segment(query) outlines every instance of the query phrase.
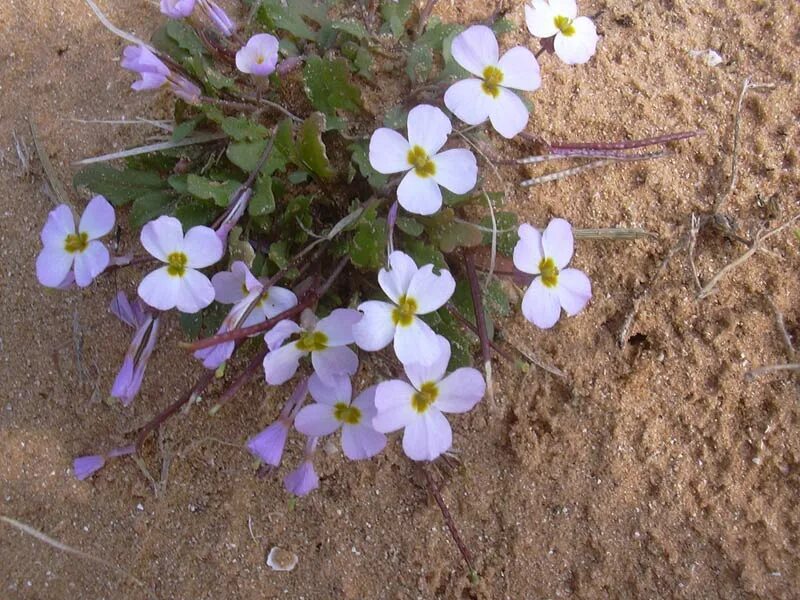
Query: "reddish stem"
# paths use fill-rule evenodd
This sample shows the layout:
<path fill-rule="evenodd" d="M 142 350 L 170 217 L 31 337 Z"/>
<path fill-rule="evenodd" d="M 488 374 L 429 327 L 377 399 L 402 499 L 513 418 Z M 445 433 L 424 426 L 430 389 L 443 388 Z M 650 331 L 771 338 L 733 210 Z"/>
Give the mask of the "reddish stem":
<path fill-rule="evenodd" d="M 255 355 L 245 369 L 233 382 L 227 390 L 226 390 L 214 405 L 211 410 L 212 414 L 218 412 L 220 408 L 234 397 L 244 385 L 248 383 L 255 375 L 258 369 L 262 364 L 265 356 L 268 350 L 266 346 Z"/>
<path fill-rule="evenodd" d="M 474 309 L 478 336 L 480 340 L 482 356 L 484 365 L 489 364 L 491 360 L 491 352 L 480 286 L 476 272 L 474 258 L 471 252 L 466 251 L 463 256 Z"/>

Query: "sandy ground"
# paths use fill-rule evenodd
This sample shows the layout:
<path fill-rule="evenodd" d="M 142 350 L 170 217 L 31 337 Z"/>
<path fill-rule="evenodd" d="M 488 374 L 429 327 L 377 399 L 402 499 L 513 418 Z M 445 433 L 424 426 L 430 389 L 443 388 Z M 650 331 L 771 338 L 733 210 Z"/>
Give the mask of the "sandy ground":
<path fill-rule="evenodd" d="M 32 148 L 26 118 L 31 117 L 62 180 L 70 181 L 73 161 L 142 140 L 145 131 L 74 121 L 164 115 L 166 100 L 132 93 L 117 63 L 122 45 L 97 23 L 81 1 L 11 0 L 0 5 L 0 186 L 3 320 L 0 324 L 0 515 L 14 517 L 73 547 L 116 563 L 145 584 L 143 589 L 121 574 L 51 548 L 0 522 L 0 597 L 17 599 L 184 598 L 395 598 L 800 598 L 800 442 L 797 380 L 785 372 L 745 381 L 752 367 L 793 361 L 780 333 L 771 303 L 784 315 L 789 334 L 800 333 L 798 240 L 789 231 L 771 239 L 750 260 L 723 279 L 714 294 L 699 302 L 685 251 L 676 254 L 639 308 L 623 349 L 616 342 L 626 315 L 694 213 L 705 214 L 728 185 L 734 107 L 744 79 L 776 84 L 774 90 L 749 93 L 743 105 L 738 185 L 722 207 L 747 238 L 798 213 L 800 8 L 796 2 L 777 0 L 583 1 L 584 13 L 604 11 L 598 21 L 604 39 L 592 63 L 569 69 L 552 56 L 541 57 L 545 87 L 534 95 L 535 113 L 529 129 L 552 140 L 626 139 L 697 128 L 709 135 L 677 145 L 671 159 L 610 168 L 514 195 L 512 207 L 534 224 L 562 215 L 580 227 L 644 227 L 660 238 L 633 242 L 582 242 L 575 261 L 592 275 L 596 296 L 587 311 L 547 332 L 535 331 L 518 316 L 502 324 L 503 336 L 566 372 L 566 382 L 534 368 L 526 376 L 498 362 L 496 400 L 455 421 L 455 448 L 465 468 L 448 473 L 444 495 L 481 572 L 480 584 L 471 586 L 442 518 L 395 441 L 372 463 L 351 465 L 336 453 L 322 454 L 322 489 L 291 507 L 278 481 L 257 479 L 242 442 L 274 417 L 280 395 L 255 384 L 213 419 L 200 408 L 172 422 L 143 458 L 159 484 L 155 492 L 133 461 L 122 461 L 83 484 L 71 476 L 71 458 L 118 441 L 179 395 L 201 371 L 177 349 L 178 333 L 165 337 L 157 350 L 141 396 L 129 410 L 103 402 L 129 335 L 105 310 L 116 289 L 133 289 L 136 273 L 106 278 L 85 293 L 44 291 L 32 272 L 40 227 L 51 207 L 36 160 L 29 172 L 18 164 L 13 135 Z M 696 242 L 697 271 L 703 283 L 747 248 L 708 228 Z M 151 2 L 107 0 L 102 4 L 117 23 L 145 37 L 159 19 Z M 265 565 L 265 553 L 276 544 L 299 554 L 296 571 L 276 574 Z M 493 7 L 455 8 L 444 0 L 441 9 L 466 21 L 485 17 Z M 725 60 L 713 69 L 688 53 L 711 47 Z"/>

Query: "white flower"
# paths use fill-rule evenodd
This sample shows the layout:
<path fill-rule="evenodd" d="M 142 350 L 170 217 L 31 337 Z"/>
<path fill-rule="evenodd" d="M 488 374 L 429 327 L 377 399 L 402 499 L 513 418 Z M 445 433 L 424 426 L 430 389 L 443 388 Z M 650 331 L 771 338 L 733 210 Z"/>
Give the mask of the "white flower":
<path fill-rule="evenodd" d="M 594 23 L 587 17 L 577 17 L 577 5 L 575 0 L 532 0 L 531 5 L 526 5 L 525 9 L 527 26 L 531 34 L 540 38 L 549 38 L 555 36 L 553 43 L 555 52 L 560 59 L 569 65 L 582 64 L 588 61 L 595 53 L 598 37 Z"/>
<path fill-rule="evenodd" d="M 475 368 L 461 368 L 444 377 L 451 354 L 450 344 L 441 336 L 437 336 L 436 343 L 439 355 L 436 361 L 429 366 L 414 364 L 403 365 L 411 384 L 401 380 L 386 381 L 378 385 L 375 395 L 377 413 L 372 423 L 376 431 L 387 433 L 404 428 L 403 449 L 407 456 L 413 460 L 433 460 L 452 446 L 452 432 L 449 422 L 443 413 L 463 413 L 472 409 L 484 395 L 486 386 L 482 375 Z"/>
<path fill-rule="evenodd" d="M 455 281 L 449 271 L 443 270 L 440 275 L 433 274 L 433 265 L 428 264 L 418 269 L 412 258 L 400 251 L 394 251 L 389 258 L 389 270 L 381 269 L 378 276 L 380 286 L 392 302 L 368 301 L 358 306 L 365 316 L 353 327 L 353 334 L 356 344 L 364 350 L 376 351 L 386 347 L 393 339 L 395 353 L 403 364 L 417 362 L 431 365 L 440 355 L 434 331 L 418 316 L 435 311 L 447 302 L 455 290 Z"/>
<path fill-rule="evenodd" d="M 553 219 L 542 233 L 526 223 L 519 227 L 519 240 L 514 248 L 513 261 L 516 268 L 530 274 L 537 275 L 526 292 L 522 304 L 522 311 L 525 317 L 534 324 L 543 329 L 552 327 L 559 319 L 562 307 L 570 317 L 580 312 L 591 298 L 591 281 L 582 271 L 572 268 L 566 268 L 573 254 L 574 243 L 571 224 L 562 219 Z"/>
<path fill-rule="evenodd" d="M 272 286 L 265 293 L 261 282 L 253 276 L 246 264 L 242 261 L 235 261 L 231 266 L 231 270 L 219 272 L 212 277 L 211 281 L 214 288 L 216 301 L 223 304 L 237 304 L 255 291 L 262 296 L 245 321 L 236 326 L 240 327 L 248 327 L 278 315 L 297 304 L 297 296 L 289 290 L 278 286 Z"/>
<path fill-rule="evenodd" d="M 70 273 L 73 269 L 75 282 L 79 287 L 86 287 L 107 267 L 110 259 L 108 249 L 97 239 L 109 233 L 115 224 L 114 209 L 103 196 L 95 196 L 88 204 L 76 229 L 74 216 L 69 206 L 62 204 L 50 212 L 40 236 L 44 246 L 36 261 L 37 278 L 41 284 L 50 287 L 58 287 L 65 283 Z"/>
<path fill-rule="evenodd" d="M 453 40 L 451 50 L 454 58 L 458 64 L 477 77 L 460 81 L 449 87 L 444 96 L 445 105 L 461 120 L 471 125 L 477 125 L 489 119 L 495 129 L 503 136 L 510 139 L 525 129 L 528 119 L 528 111 L 521 99 L 507 88 L 534 92 L 541 84 L 539 65 L 533 53 L 525 47 L 514 47 L 499 58 L 498 43 L 492 30 L 485 26 L 478 25 L 468 28 Z"/>
<path fill-rule="evenodd" d="M 219 261 L 224 253 L 223 245 L 212 228 L 201 226 L 193 227 L 184 235 L 180 221 L 174 217 L 162 216 L 143 226 L 140 239 L 143 246 L 150 254 L 167 265 L 147 275 L 138 286 L 138 294 L 149 305 L 160 310 L 166 310 L 176 307 L 183 313 L 195 313 L 209 305 L 214 300 L 215 290 L 208 278 L 197 269 L 207 267 Z"/>
<path fill-rule="evenodd" d="M 400 205 L 409 212 L 428 216 L 438 211 L 442 204 L 440 185 L 456 194 L 464 194 L 472 190 L 477 181 L 477 162 L 472 152 L 466 149 L 452 149 L 436 154 L 445 144 L 452 129 L 450 121 L 443 111 L 431 105 L 418 105 L 409 112 L 407 121 L 408 139 L 392 129 L 382 128 L 375 131 L 370 139 L 369 156 L 371 166 L 381 174 L 390 174 L 408 171 L 398 187 L 397 194 Z"/>

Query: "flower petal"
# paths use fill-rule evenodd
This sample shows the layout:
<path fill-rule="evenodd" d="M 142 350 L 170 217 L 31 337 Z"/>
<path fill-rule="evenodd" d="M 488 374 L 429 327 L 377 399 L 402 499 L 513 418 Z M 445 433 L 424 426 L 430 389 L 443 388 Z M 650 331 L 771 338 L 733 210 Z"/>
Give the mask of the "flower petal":
<path fill-rule="evenodd" d="M 598 40 L 598 37 L 594 23 L 587 17 L 579 17 L 572 22 L 575 32 L 570 36 L 566 36 L 562 34 L 557 35 L 554 41 L 554 48 L 558 57 L 567 64 L 572 65 L 586 63 L 595 53 Z"/>
<path fill-rule="evenodd" d="M 459 368 L 438 383 L 439 394 L 434 404 L 436 408 L 445 413 L 463 413 L 470 410 L 484 397 L 486 385 L 483 377 L 479 371 L 473 368 Z"/>
<path fill-rule="evenodd" d="M 438 410 L 432 407 L 411 422 L 405 429 L 403 439 L 403 448 L 406 455 L 413 460 L 422 461 L 432 461 L 452 446 L 452 429 L 445 416 Z"/>
<path fill-rule="evenodd" d="M 511 49 L 503 55 L 498 64 L 503 73 L 501 86 L 526 91 L 536 91 L 541 85 L 540 67 L 534 54 L 527 48 L 519 46 Z"/>
<path fill-rule="evenodd" d="M 97 239 L 107 234 L 113 229 L 115 222 L 115 214 L 114 209 L 110 203 L 101 194 L 93 197 L 85 209 L 80 221 L 78 231 L 88 235 L 88 239 L 92 240 Z"/>
<path fill-rule="evenodd" d="M 401 429 L 406 426 L 419 415 L 412 407 L 412 399 L 415 392 L 414 388 L 406 382 L 399 380 L 391 380 L 380 383 L 375 390 L 375 404 L 377 413 L 372 421 L 372 425 L 375 430 L 383 433 L 387 433 Z"/>
<path fill-rule="evenodd" d="M 431 177 L 420 178 L 413 169 L 405 175 L 397 189 L 397 195 L 400 205 L 409 212 L 421 215 L 431 215 L 438 211 L 442 204 L 442 193 L 435 179 Z"/>
<path fill-rule="evenodd" d="M 491 111 L 494 101 L 492 97 L 484 92 L 482 86 L 482 80 L 471 78 L 454 83 L 445 91 L 444 102 L 447 108 L 459 119 L 470 125 L 477 125 L 487 120 Z"/>
<path fill-rule="evenodd" d="M 44 226 L 41 232 L 41 240 L 44 246 L 57 246 L 63 248 L 67 236 L 76 233 L 75 227 L 74 216 L 69 206 L 65 204 L 61 204 L 51 211 L 49 213 Z"/>
<path fill-rule="evenodd" d="M 253 437 L 248 440 L 247 447 L 250 451 L 264 462 L 276 467 L 280 465 L 281 459 L 289 431 L 289 426 L 284 420 L 277 420 Z"/>
<path fill-rule="evenodd" d="M 523 299 L 521 307 L 524 317 L 540 328 L 545 329 L 551 328 L 559 320 L 561 311 L 561 305 L 558 295 L 553 291 L 544 286 L 541 277 L 537 277 L 532 283 L 526 292 Z"/>
<path fill-rule="evenodd" d="M 244 284 L 243 280 L 238 274 L 228 271 L 222 271 L 213 275 L 211 279 L 212 284 L 215 290 L 215 301 L 225 304 L 234 304 L 242 300 L 245 296 L 243 288 Z"/>
<path fill-rule="evenodd" d="M 532 5 L 525 5 L 525 15 L 527 27 L 533 36 L 541 38 L 547 38 L 556 35 L 559 31 L 554 21 L 556 14 L 550 6 L 545 0 L 534 0 Z"/>
<path fill-rule="evenodd" d="M 336 431 L 341 426 L 341 422 L 334 417 L 334 407 L 327 404 L 315 403 L 306 406 L 301 409 L 295 418 L 294 424 L 296 429 L 301 433 L 308 436 L 321 436 L 328 435 Z"/>
<path fill-rule="evenodd" d="M 591 283 L 587 275 L 580 270 L 569 268 L 559 272 L 556 290 L 561 306 L 569 316 L 573 316 L 581 311 L 587 304 L 592 296 Z"/>
<path fill-rule="evenodd" d="M 178 278 L 180 283 L 176 306 L 179 311 L 190 314 L 196 313 L 211 304 L 214 299 L 214 289 L 209 279 L 202 273 L 192 268 L 188 268 L 182 277 Z"/>
<path fill-rule="evenodd" d="M 388 259 L 389 269 L 382 268 L 379 272 L 378 276 L 378 280 L 381 287 L 386 294 L 393 302 L 398 303 L 401 297 L 407 293 L 411 279 L 418 270 L 416 263 L 410 256 L 400 251 L 395 251 L 390 254 Z"/>
<path fill-rule="evenodd" d="M 281 347 L 287 338 L 301 331 L 301 327 L 291 320 L 286 319 L 279 322 L 270 330 L 265 334 L 264 338 L 267 345 L 270 350 L 273 351 Z"/>
<path fill-rule="evenodd" d="M 305 496 L 319 486 L 319 479 L 315 471 L 313 464 L 310 460 L 304 460 L 296 469 L 288 474 L 284 479 L 284 485 L 287 491 L 297 496 Z"/>
<path fill-rule="evenodd" d="M 214 264 L 220 260 L 224 254 L 224 250 L 222 242 L 216 234 L 214 230 L 209 227 L 203 226 L 196 226 L 187 231 L 184 241 L 184 252 L 186 253 L 188 260 L 187 266 L 194 269 L 204 268 Z"/>
<path fill-rule="evenodd" d="M 307 353 L 298 349 L 296 343 L 290 343 L 268 353 L 265 357 L 263 363 L 265 374 L 265 380 L 270 385 L 281 385 L 290 379 L 296 372 L 299 366 L 299 359 Z"/>
<path fill-rule="evenodd" d="M 295 294 L 289 290 L 278 286 L 274 286 L 268 289 L 267 299 L 263 301 L 262 308 L 264 315 L 268 318 L 273 318 L 298 304 L 298 300 Z"/>
<path fill-rule="evenodd" d="M 156 258 L 167 263 L 167 256 L 174 252 L 182 252 L 184 239 L 182 225 L 178 219 L 165 215 L 147 223 L 142 228 L 140 238 L 142 245 L 146 251 Z"/>
<path fill-rule="evenodd" d="M 511 139 L 524 130 L 527 125 L 529 117 L 528 109 L 519 97 L 513 92 L 506 89 L 500 88 L 498 97 L 493 106 L 490 114 L 490 118 L 492 125 L 497 132 L 507 139 Z"/>
<path fill-rule="evenodd" d="M 552 219 L 542 234 L 542 245 L 544 256 L 548 258 L 552 258 L 558 268 L 562 269 L 566 267 L 571 259 L 574 251 L 574 240 L 572 226 L 564 219 L 557 218 Z"/>
<path fill-rule="evenodd" d="M 100 241 L 91 240 L 85 250 L 75 254 L 74 271 L 76 284 L 80 287 L 87 287 L 99 274 L 103 272 L 108 265 L 110 258 L 107 248 Z"/>
<path fill-rule="evenodd" d="M 369 148 L 369 158 L 372 168 L 383 174 L 391 174 L 405 171 L 411 168 L 408 159 L 410 148 L 409 142 L 399 133 L 389 128 L 379 128 L 371 136 Z"/>
<path fill-rule="evenodd" d="M 70 271 L 74 259 L 74 255 L 66 251 L 62 245 L 58 246 L 54 245 L 46 245 L 37 257 L 36 264 L 36 272 L 38 281 L 44 286 L 56 288 L 64 281 Z"/>
<path fill-rule="evenodd" d="M 446 142 L 448 137 L 452 130 L 452 125 L 449 119 L 442 110 L 434 106 L 423 104 L 415 107 L 409 112 L 407 121 L 408 133 L 408 140 L 411 147 L 418 145 L 426 151 L 429 156 L 434 156 Z"/>
<path fill-rule="evenodd" d="M 476 158 L 470 150 L 459 148 L 445 151 L 436 155 L 432 159 L 435 164 L 435 173 L 432 178 L 439 184 L 455 194 L 465 194 L 475 187 L 478 171 Z"/>
<path fill-rule="evenodd" d="M 92 455 L 75 458 L 73 462 L 73 469 L 75 476 L 78 480 L 84 480 L 103 467 L 105 463 L 105 458 L 100 455 Z"/>
<path fill-rule="evenodd" d="M 362 318 L 353 328 L 354 341 L 361 349 L 369 351 L 377 351 L 386 347 L 393 339 L 395 332 L 395 325 L 392 318 L 392 314 L 395 307 L 391 304 L 379 301 L 368 301 L 360 304 L 359 309 L 363 314 Z"/>
<path fill-rule="evenodd" d="M 137 328 L 139 324 L 139 320 L 136 312 L 129 301 L 125 292 L 119 291 L 113 300 L 109 307 L 109 310 L 122 321 L 130 326 L 130 327 Z"/>
<path fill-rule="evenodd" d="M 577 14 L 577 4 L 576 0 L 549 0 L 549 4 L 554 14 L 564 16 L 570 19 L 574 19 Z"/>
<path fill-rule="evenodd" d="M 519 239 L 515 247 L 513 253 L 513 262 L 515 267 L 521 271 L 534 275 L 539 273 L 540 263 L 544 257 L 541 239 L 541 233 L 537 229 L 526 223 L 519 225 L 518 232 Z"/>
<path fill-rule="evenodd" d="M 323 382 L 331 383 L 336 377 L 347 376 L 352 376 L 356 371 L 358 367 L 358 357 L 351 349 L 346 346 L 340 346 L 338 347 L 331 347 L 321 351 L 315 351 L 311 353 L 312 364 L 316 373 Z"/>
<path fill-rule="evenodd" d="M 447 339 L 442 336 L 436 335 L 439 353 L 436 359 L 431 364 L 427 365 L 419 363 L 410 363 L 404 364 L 404 369 L 409 380 L 416 389 L 420 391 L 424 383 L 436 383 L 444 378 L 451 355 L 451 346 Z"/>
<path fill-rule="evenodd" d="M 141 299 L 150 306 L 159 310 L 169 310 L 176 306 L 181 287 L 181 283 L 180 278 L 171 276 L 167 271 L 168 267 L 162 267 L 148 274 L 140 283 L 138 287 L 138 294 Z"/>
<path fill-rule="evenodd" d="M 407 292 L 407 296 L 414 299 L 417 304 L 416 314 L 420 315 L 429 313 L 438 309 L 448 301 L 454 292 L 456 286 L 454 278 L 448 270 L 442 270 L 438 275 L 433 272 L 433 265 L 429 264 L 420 268 L 411 281 Z"/>
<path fill-rule="evenodd" d="M 322 404 L 333 406 L 338 403 L 350 404 L 352 397 L 352 385 L 349 377 L 345 376 L 340 376 L 334 377 L 327 381 L 322 380 L 316 373 L 311 375 L 308 382 L 308 390 L 315 401 Z M 318 435 L 316 434 L 305 434 L 308 435 Z"/>
<path fill-rule="evenodd" d="M 316 325 L 315 330 L 324 333 L 327 337 L 327 344 L 329 348 L 347 345 L 354 342 L 353 333 L 353 326 L 360 321 L 362 317 L 361 313 L 353 309 L 335 309 L 326 317 L 320 320 Z"/>
<path fill-rule="evenodd" d="M 435 362 L 440 357 L 440 350 L 435 332 L 420 318 L 415 316 L 409 326 L 399 326 L 395 332 L 394 345 L 395 354 L 403 364 L 418 363 L 429 365 Z"/>
<path fill-rule="evenodd" d="M 349 460 L 362 460 L 370 458 L 378 454 L 384 449 L 387 439 L 385 434 L 376 431 L 368 425 L 349 425 L 345 424 L 342 428 L 341 440 L 343 453 Z"/>
<path fill-rule="evenodd" d="M 452 54 L 457 63 L 472 74 L 482 77 L 484 70 L 487 66 L 493 66 L 497 64 L 499 55 L 498 43 L 494 33 L 490 28 L 482 25 L 473 25 L 454 38 L 451 47 Z"/>

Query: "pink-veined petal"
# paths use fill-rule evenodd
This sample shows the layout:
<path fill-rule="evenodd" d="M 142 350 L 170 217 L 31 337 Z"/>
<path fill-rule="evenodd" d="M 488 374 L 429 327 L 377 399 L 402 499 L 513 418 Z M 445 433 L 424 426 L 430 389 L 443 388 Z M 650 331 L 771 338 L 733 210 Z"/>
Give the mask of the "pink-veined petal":
<path fill-rule="evenodd" d="M 592 296 L 591 283 L 588 277 L 584 272 L 572 268 L 568 268 L 559 272 L 556 290 L 561 306 L 569 316 L 574 316 L 585 308 Z"/>
<path fill-rule="evenodd" d="M 420 178 L 413 169 L 405 175 L 398 187 L 397 194 L 400 205 L 408 212 L 421 215 L 431 215 L 438 211 L 442 204 L 442 194 L 438 184 L 433 177 Z"/>
<path fill-rule="evenodd" d="M 448 270 L 442 270 L 438 275 L 433 272 L 433 265 L 429 264 L 420 268 L 418 272 L 413 276 L 408 289 L 407 296 L 414 299 L 417 303 L 416 314 L 427 314 L 438 309 L 448 301 L 454 292 L 456 286 L 454 278 Z"/>
<path fill-rule="evenodd" d="M 162 267 L 148 274 L 140 283 L 138 287 L 138 295 L 148 305 L 159 310 L 168 310 L 174 308 L 177 304 L 181 286 L 181 278 L 169 275 L 168 271 L 168 267 Z"/>
<path fill-rule="evenodd" d="M 425 383 L 435 383 L 440 381 L 445 375 L 451 355 L 451 346 L 447 339 L 437 334 L 437 340 L 439 351 L 438 357 L 433 362 L 428 365 L 420 363 L 408 363 L 404 364 L 404 369 L 409 380 L 416 389 L 420 390 Z"/>
<path fill-rule="evenodd" d="M 483 91 L 481 80 L 471 78 L 454 83 L 445 91 L 444 102 L 447 108 L 459 119 L 470 125 L 477 125 L 487 120 L 495 100 Z"/>
<path fill-rule="evenodd" d="M 100 241 L 91 240 L 85 250 L 75 253 L 74 270 L 76 284 L 80 287 L 87 287 L 99 274 L 103 272 L 108 265 L 110 258 L 108 250 Z"/>
<path fill-rule="evenodd" d="M 553 259 L 558 269 L 562 269 L 566 267 L 571 259 L 574 251 L 574 239 L 572 226 L 564 219 L 556 218 L 552 219 L 542 234 L 542 246 L 545 257 Z"/>
<path fill-rule="evenodd" d="M 262 308 L 264 315 L 268 318 L 272 318 L 297 305 L 298 300 L 295 294 L 289 290 L 278 286 L 273 286 L 268 291 L 268 296 L 262 303 Z"/>
<path fill-rule="evenodd" d="M 93 197 L 87 206 L 82 216 L 77 231 L 88 234 L 88 239 L 92 240 L 97 239 L 107 234 L 113 229 L 115 221 L 115 214 L 114 209 L 110 203 L 101 194 Z"/>
<path fill-rule="evenodd" d="M 435 165 L 435 171 L 433 178 L 437 183 L 455 194 L 465 194 L 474 188 L 477 181 L 478 168 L 476 158 L 470 150 L 460 148 L 445 151 L 436 155 L 432 159 Z"/>
<path fill-rule="evenodd" d="M 366 301 L 359 306 L 359 310 L 363 312 L 362 318 L 353 328 L 354 341 L 361 349 L 369 351 L 377 351 L 386 347 L 393 339 L 395 332 L 395 325 L 392 318 L 392 314 L 395 307 L 391 304 L 379 301 Z"/>
<path fill-rule="evenodd" d="M 66 251 L 62 246 L 46 245 L 37 257 L 36 264 L 36 272 L 38 281 L 45 286 L 55 288 L 59 287 L 65 279 L 70 271 L 74 260 L 74 255 Z"/>
<path fill-rule="evenodd" d="M 446 142 L 448 137 L 452 130 L 452 125 L 448 117 L 440 108 L 429 105 L 424 104 L 415 106 L 409 113 L 407 122 L 408 130 L 408 141 L 411 147 L 420 146 L 430 156 L 435 155 Z"/>
<path fill-rule="evenodd" d="M 286 339 L 291 336 L 301 331 L 301 327 L 296 323 L 290 320 L 286 319 L 279 322 L 270 330 L 265 334 L 264 338 L 267 345 L 270 350 L 273 351 L 283 346 Z"/>
<path fill-rule="evenodd" d="M 435 332 L 416 315 L 408 326 L 398 326 L 395 333 L 394 342 L 394 349 L 398 358 L 403 364 L 414 363 L 432 364 L 439 358 L 440 350 Z"/>
<path fill-rule="evenodd" d="M 452 429 L 445 416 L 438 410 L 432 407 L 412 421 L 404 430 L 403 443 L 403 448 L 406 455 L 413 460 L 420 461 L 432 461 L 452 446 Z"/>
<path fill-rule="evenodd" d="M 162 216 L 149 222 L 142 227 L 140 238 L 142 245 L 146 251 L 159 260 L 167 263 L 167 256 L 174 252 L 182 252 L 184 240 L 182 225 L 178 219 L 168 216 Z"/>
<path fill-rule="evenodd" d="M 184 251 L 187 256 L 188 260 L 187 266 L 194 269 L 199 269 L 207 267 L 214 264 L 220 260 L 224 253 L 224 248 L 222 242 L 216 234 L 214 230 L 209 227 L 203 226 L 195 226 L 189 230 L 186 234 L 184 242 Z"/>
<path fill-rule="evenodd" d="M 316 402 L 332 406 L 341 403 L 350 404 L 352 396 L 352 385 L 349 377 L 345 376 L 339 376 L 326 380 L 321 379 L 316 373 L 311 375 L 308 382 L 308 390 L 312 397 Z M 305 434 L 308 435 L 318 435 L 316 434 Z"/>
<path fill-rule="evenodd" d="M 370 426 L 365 424 L 359 425 L 351 425 L 345 424 L 342 428 L 341 440 L 343 453 L 349 460 L 362 460 L 370 458 L 378 454 L 384 449 L 387 440 L 385 434 L 376 431 Z"/>
<path fill-rule="evenodd" d="M 389 267 L 388 269 L 383 268 L 379 271 L 378 278 L 379 283 L 384 292 L 393 302 L 398 303 L 401 297 L 406 294 L 412 278 L 418 269 L 416 264 L 412 258 L 406 254 L 400 251 L 395 251 L 390 254 L 388 259 Z"/>
<path fill-rule="evenodd" d="M 353 326 L 360 321 L 362 317 L 361 313 L 356 310 L 350 309 L 335 309 L 326 317 L 320 320 L 316 325 L 315 330 L 324 333 L 327 337 L 327 343 L 328 347 L 333 347 L 342 346 L 353 343 Z"/>
<path fill-rule="evenodd" d="M 513 262 L 515 267 L 521 271 L 534 275 L 539 273 L 540 264 L 544 256 L 542 248 L 541 235 L 540 231 L 526 223 L 519 225 L 518 232 L 519 239 L 515 246 L 513 253 Z"/>
<path fill-rule="evenodd" d="M 459 65 L 474 75 L 482 77 L 486 67 L 497 65 L 499 54 L 498 43 L 494 33 L 490 28 L 483 25 L 473 25 L 454 38 L 451 47 L 453 57 Z"/>
<path fill-rule="evenodd" d="M 525 14 L 526 24 L 531 34 L 536 37 L 543 38 L 547 38 L 556 35 L 559 31 L 554 21 L 556 14 L 545 0 L 533 0 L 532 5 L 525 5 Z"/>
<path fill-rule="evenodd" d="M 391 174 L 405 171 L 411 168 L 408 159 L 410 148 L 409 141 L 399 133 L 391 129 L 385 128 L 379 128 L 371 136 L 369 148 L 369 158 L 372 168 L 383 174 Z"/>
<path fill-rule="evenodd" d="M 536 91 L 541 85 L 540 67 L 534 54 L 527 48 L 519 46 L 511 49 L 500 59 L 498 65 L 503 73 L 501 86 L 526 91 Z"/>
<path fill-rule="evenodd" d="M 525 318 L 537 326 L 543 329 L 547 329 L 552 327 L 556 324 L 560 317 L 561 309 L 561 304 L 558 295 L 552 290 L 543 285 L 542 277 L 537 277 L 531 284 L 529 288 L 524 295 L 521 308 Z"/>
<path fill-rule="evenodd" d="M 214 299 L 214 289 L 209 279 L 203 273 L 188 267 L 182 277 L 178 278 L 180 283 L 176 306 L 179 311 L 191 314 L 198 312 L 212 303 Z"/>
<path fill-rule="evenodd" d="M 414 388 L 406 382 L 399 380 L 392 380 L 379 383 L 375 391 L 375 404 L 377 413 L 372 420 L 372 425 L 375 430 L 383 433 L 387 433 L 401 429 L 406 426 L 418 416 L 412 405 L 412 399 L 415 392 Z"/>
<path fill-rule="evenodd" d="M 340 346 L 338 347 L 333 347 L 320 351 L 315 351 L 311 353 L 312 364 L 316 373 L 322 381 L 330 383 L 337 377 L 348 376 L 352 376 L 356 371 L 358 367 L 358 357 L 351 349 L 346 346 Z"/>
<path fill-rule="evenodd" d="M 305 406 L 301 409 L 295 418 L 294 424 L 296 429 L 305 436 L 321 436 L 328 435 L 336 431 L 341 426 L 341 422 L 334 417 L 334 407 L 330 405 L 318 403 Z"/>
<path fill-rule="evenodd" d="M 265 357 L 263 363 L 266 382 L 271 385 L 281 385 L 290 379 L 296 372 L 299 366 L 299 359 L 307 353 L 298 349 L 296 343 L 290 343 L 268 353 Z"/>
<path fill-rule="evenodd" d="M 598 40 L 598 37 L 594 23 L 587 17 L 579 17 L 572 22 L 575 32 L 570 36 L 566 36 L 562 34 L 556 35 L 554 42 L 554 48 L 558 57 L 567 64 L 573 65 L 586 63 L 595 53 Z"/>
<path fill-rule="evenodd" d="M 519 97 L 513 92 L 506 89 L 500 88 L 498 97 L 493 106 L 490 115 L 490 120 L 493 128 L 505 138 L 511 139 L 523 131 L 527 125 L 529 117 L 528 109 Z"/>
<path fill-rule="evenodd" d="M 74 216 L 69 206 L 65 204 L 61 204 L 51 211 L 49 213 L 44 226 L 41 232 L 41 240 L 44 246 L 57 246 L 63 248 L 67 235 L 76 234 Z"/>
<path fill-rule="evenodd" d="M 434 402 L 434 406 L 444 413 L 461 413 L 468 412 L 484 397 L 486 385 L 483 377 L 479 371 L 473 368 L 459 368 L 439 382 L 438 387 L 439 394 Z"/>

